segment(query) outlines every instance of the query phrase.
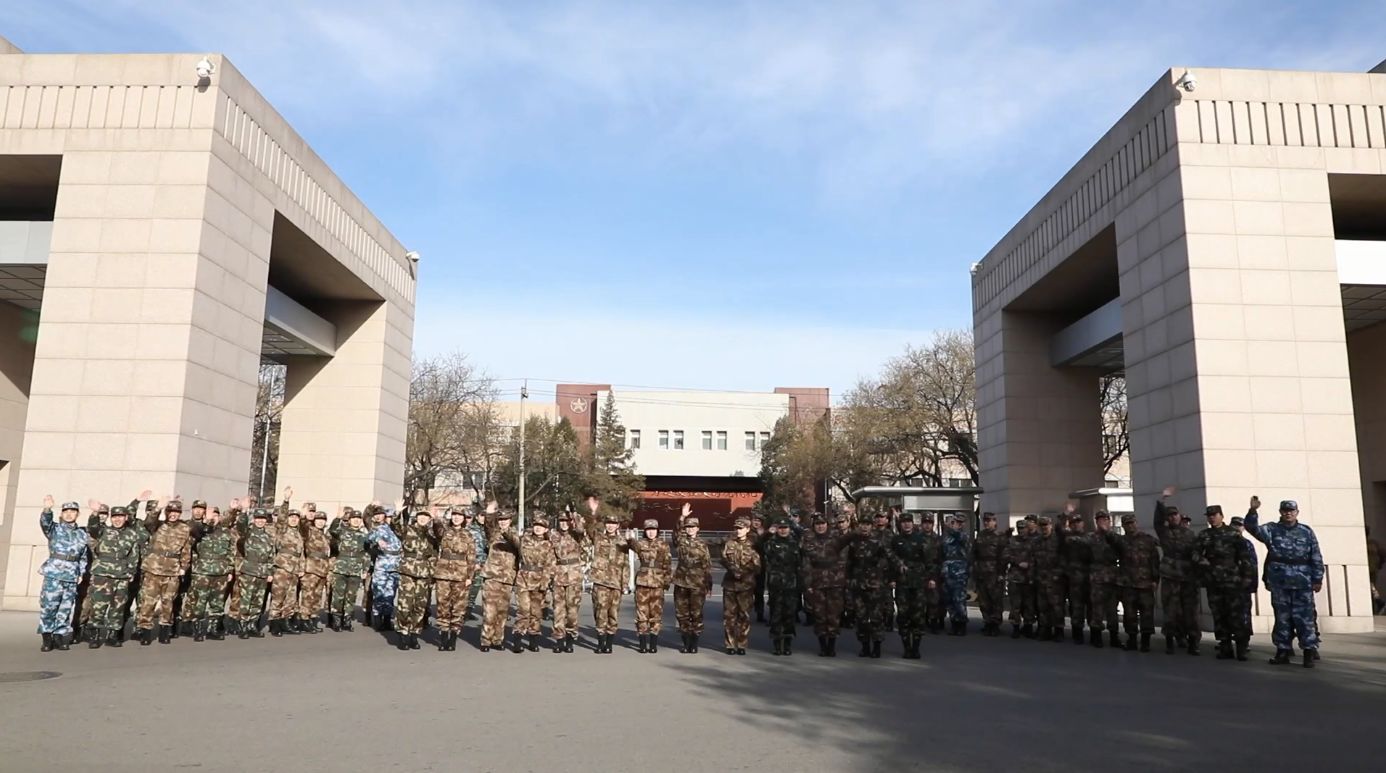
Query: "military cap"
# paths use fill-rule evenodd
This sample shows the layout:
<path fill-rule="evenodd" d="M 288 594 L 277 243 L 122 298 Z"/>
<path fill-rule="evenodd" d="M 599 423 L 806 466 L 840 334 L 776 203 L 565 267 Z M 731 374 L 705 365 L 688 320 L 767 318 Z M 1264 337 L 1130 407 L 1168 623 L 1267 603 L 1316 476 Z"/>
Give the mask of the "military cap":
<path fill-rule="evenodd" d="M 110 512 L 110 507 L 103 503 L 98 506 L 97 511 L 98 513 L 107 514 Z"/>
<path fill-rule="evenodd" d="M 302 509 L 308 510 L 312 510 L 316 511 L 317 509 L 315 502 L 305 502 Z"/>
<path fill-rule="evenodd" d="M 1240 516 L 1235 516 L 1230 519 L 1230 524 L 1234 526 L 1240 526 L 1244 525 L 1244 519 Z"/>
<path fill-rule="evenodd" d="M 165 511 L 183 512 L 183 507 L 181 500 L 171 500 L 166 506 Z"/>
<path fill-rule="evenodd" d="M 1165 508 L 1165 512 L 1166 516 L 1168 516 L 1180 514 L 1179 508 L 1175 505 L 1167 505 Z"/>
<path fill-rule="evenodd" d="M 790 518 L 782 516 L 776 520 L 774 525 L 778 528 L 779 527 L 783 527 L 787 528 L 791 526 L 791 522 Z"/>
<path fill-rule="evenodd" d="M 111 517 L 121 516 L 122 517 L 128 517 L 130 513 L 127 507 L 123 506 L 116 506 L 110 509 L 109 513 Z"/>
<path fill-rule="evenodd" d="M 1050 517 L 1046 515 L 1042 515 L 1038 517 L 1037 522 L 1040 526 L 1047 525 L 1051 525 L 1052 521 Z"/>
<path fill-rule="evenodd" d="M 889 518 L 889 512 L 882 510 L 878 510 L 872 514 L 872 518 Z"/>
<path fill-rule="evenodd" d="M 962 522 L 966 520 L 962 515 L 955 513 L 951 513 L 945 516 L 945 521 L 954 522 Z"/>
<path fill-rule="evenodd" d="M 534 516 L 530 523 L 531 528 L 536 527 L 550 528 L 550 518 L 546 515 L 541 513 Z"/>
<path fill-rule="evenodd" d="M 192 508 L 201 508 L 206 509 L 208 506 L 206 501 L 199 499 L 193 501 L 191 505 Z"/>
<path fill-rule="evenodd" d="M 683 520 L 683 527 L 696 527 L 701 526 L 698 517 L 690 516 Z"/>
<path fill-rule="evenodd" d="M 996 521 L 996 515 L 990 512 L 986 512 L 982 514 L 982 520 L 987 521 L 987 520 Z"/>
<path fill-rule="evenodd" d="M 348 508 L 346 516 L 348 519 L 355 518 L 364 518 L 364 514 L 360 511 L 352 508 Z"/>
<path fill-rule="evenodd" d="M 650 528 L 659 529 L 659 524 L 658 520 L 654 519 L 645 519 L 643 523 L 643 529 L 652 529 Z"/>
<path fill-rule="evenodd" d="M 734 528 L 749 528 L 751 524 L 749 519 L 742 517 L 737 517 L 734 522 Z"/>
<path fill-rule="evenodd" d="M 287 513 L 288 516 L 300 516 L 301 514 L 299 510 L 295 509 L 289 509 Z"/>
<path fill-rule="evenodd" d="M 569 511 L 564 511 L 559 514 L 557 520 L 560 522 L 572 522 L 572 515 Z"/>
<path fill-rule="evenodd" d="M 1279 507 L 1279 511 L 1296 511 L 1299 509 L 1296 500 L 1281 500 Z"/>
<path fill-rule="evenodd" d="M 618 524 L 622 521 L 619 516 L 613 513 L 608 513 L 604 518 L 604 523 L 613 523 Z"/>
<path fill-rule="evenodd" d="M 255 508 L 251 513 L 252 519 L 270 519 L 270 514 L 265 508 Z"/>
<path fill-rule="evenodd" d="M 828 518 L 822 514 L 816 514 L 812 519 L 813 524 L 828 524 L 829 522 Z"/>
<path fill-rule="evenodd" d="M 1103 519 L 1110 520 L 1111 515 L 1107 512 L 1102 510 L 1098 510 L 1094 515 L 1094 519 Z"/>
<path fill-rule="evenodd" d="M 1032 513 L 1033 514 L 1027 514 L 1023 519 L 1030 522 L 1038 522 L 1038 516 Z"/>
<path fill-rule="evenodd" d="M 80 505 L 76 502 L 66 502 L 61 505 L 61 511 L 74 510 L 80 511 Z"/>
<path fill-rule="evenodd" d="M 1208 505 L 1205 509 L 1205 516 L 1212 516 L 1224 513 L 1220 505 Z"/>
<path fill-rule="evenodd" d="M 433 517 L 433 513 L 429 510 L 425 508 L 420 509 L 415 511 L 413 515 L 416 517 L 421 516 Z"/>
<path fill-rule="evenodd" d="M 313 511 L 313 520 L 327 520 L 328 517 L 326 511 Z"/>
<path fill-rule="evenodd" d="M 1137 516 L 1133 513 L 1127 513 L 1122 515 L 1121 519 L 1122 523 L 1133 523 L 1137 521 Z"/>

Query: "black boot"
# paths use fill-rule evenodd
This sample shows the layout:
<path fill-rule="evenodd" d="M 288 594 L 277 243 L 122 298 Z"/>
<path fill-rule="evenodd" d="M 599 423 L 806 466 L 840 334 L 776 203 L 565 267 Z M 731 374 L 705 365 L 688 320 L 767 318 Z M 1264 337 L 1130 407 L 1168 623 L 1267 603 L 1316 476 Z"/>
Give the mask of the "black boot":
<path fill-rule="evenodd" d="M 401 651 L 407 651 L 409 648 L 408 635 L 402 632 L 397 634 L 397 641 L 396 646 Z"/>
<path fill-rule="evenodd" d="M 637 652 L 643 654 L 648 652 L 648 634 L 639 634 L 638 639 L 639 643 Z"/>
<path fill-rule="evenodd" d="M 250 638 L 251 636 L 252 623 L 247 622 L 242 624 L 237 635 L 239 639 L 244 640 Z"/>
<path fill-rule="evenodd" d="M 419 650 L 420 646 L 417 634 L 412 633 L 408 635 L 408 640 L 409 648 L 413 650 Z"/>
<path fill-rule="evenodd" d="M 571 653 L 574 651 L 574 647 L 576 636 L 575 634 L 570 634 L 565 638 L 564 645 L 564 653 Z"/>
<path fill-rule="evenodd" d="M 516 654 L 519 654 L 525 651 L 525 649 L 522 644 L 522 636 L 519 634 L 512 634 L 512 638 L 511 651 Z"/>
<path fill-rule="evenodd" d="M 699 652 L 699 634 L 691 634 L 690 639 L 692 647 L 691 652 L 695 654 Z"/>
<path fill-rule="evenodd" d="M 123 647 L 123 643 L 120 630 L 109 630 L 106 644 L 111 647 L 118 648 Z"/>
<path fill-rule="evenodd" d="M 448 641 L 450 633 L 446 631 L 442 631 L 439 635 L 439 642 L 437 646 L 437 651 L 448 651 Z"/>
<path fill-rule="evenodd" d="M 778 637 L 773 637 L 772 655 L 777 656 L 781 656 L 783 652 L 782 638 Z"/>
<path fill-rule="evenodd" d="M 1150 652 L 1150 644 L 1151 634 L 1142 632 L 1140 642 L 1140 651 L 1146 653 Z"/>
<path fill-rule="evenodd" d="M 1102 632 L 1100 629 L 1091 629 L 1089 633 L 1091 646 L 1095 648 L 1101 648 L 1104 646 Z"/>
<path fill-rule="evenodd" d="M 1217 650 L 1216 659 L 1223 660 L 1229 660 L 1235 657 L 1232 644 L 1229 640 L 1224 639 L 1219 641 Z"/>
<path fill-rule="evenodd" d="M 1243 639 L 1238 639 L 1235 643 L 1235 647 L 1236 659 L 1242 662 L 1247 661 L 1249 652 L 1249 644 L 1247 640 Z"/>
<path fill-rule="evenodd" d="M 247 628 L 250 638 L 264 638 L 264 629 L 261 627 L 259 617 L 242 623 L 243 632 Z"/>
<path fill-rule="evenodd" d="M 59 651 L 68 651 L 70 647 L 67 635 L 59 634 L 52 634 L 52 648 Z"/>
<path fill-rule="evenodd" d="M 1312 649 L 1303 651 L 1303 659 L 1302 664 L 1303 668 L 1313 668 L 1316 660 L 1318 660 L 1317 651 Z M 65 649 L 67 648 L 59 645 L 58 649 Z"/>
<path fill-rule="evenodd" d="M 783 648 L 785 656 L 792 656 L 792 649 L 793 637 L 784 637 L 784 643 Z"/>
<path fill-rule="evenodd" d="M 871 657 L 871 644 L 868 638 L 861 638 L 861 649 L 857 657 Z"/>
<path fill-rule="evenodd" d="M 147 646 L 153 643 L 153 634 L 152 629 L 140 629 L 135 632 L 136 637 L 139 639 L 141 646 Z"/>
<path fill-rule="evenodd" d="M 1268 662 L 1272 665 L 1285 665 L 1290 663 L 1291 650 L 1277 649 L 1276 653 Z"/>
<path fill-rule="evenodd" d="M 284 632 L 291 635 L 297 635 L 305 630 L 302 619 L 296 615 L 284 621 Z"/>
<path fill-rule="evenodd" d="M 680 653 L 687 653 L 691 652 L 690 635 L 685 632 L 681 632 L 681 642 Z"/>
<path fill-rule="evenodd" d="M 1123 647 L 1120 634 L 1117 630 L 1114 629 L 1109 632 L 1109 643 L 1111 647 L 1118 649 Z"/>
<path fill-rule="evenodd" d="M 1021 635 L 1027 638 L 1034 639 L 1034 630 L 1031 623 L 1024 623 L 1020 630 Z"/>
<path fill-rule="evenodd" d="M 649 636 L 649 653 L 654 654 L 658 652 L 658 633 L 651 633 Z"/>
<path fill-rule="evenodd" d="M 354 630 L 353 625 L 353 613 L 349 613 L 340 617 L 339 620 L 343 631 L 350 632 Z"/>
<path fill-rule="evenodd" d="M 283 625 L 283 620 L 271 619 L 269 622 L 269 629 L 271 636 L 278 638 L 284 636 Z"/>
<path fill-rule="evenodd" d="M 329 628 L 335 632 L 340 632 L 342 629 L 340 619 L 341 621 L 341 616 L 334 614 L 329 614 Z"/>
<path fill-rule="evenodd" d="M 1138 634 L 1133 631 L 1127 631 L 1127 639 L 1124 648 L 1127 651 L 1136 651 L 1138 648 Z"/>
<path fill-rule="evenodd" d="M 1082 645 L 1085 641 L 1083 625 L 1076 623 L 1072 624 L 1072 636 L 1074 644 Z"/>
<path fill-rule="evenodd" d="M 214 618 L 208 622 L 207 638 L 218 641 L 224 640 L 225 636 L 223 629 L 223 620 L 220 618 Z"/>
<path fill-rule="evenodd" d="M 528 637 L 528 644 L 527 649 L 532 652 L 538 652 L 540 649 L 540 634 L 530 634 Z"/>
<path fill-rule="evenodd" d="M 1187 649 L 1187 654 L 1194 656 L 1200 656 L 1200 644 L 1198 639 L 1190 637 L 1188 640 Z"/>
<path fill-rule="evenodd" d="M 552 649 L 552 653 L 562 653 L 566 651 L 567 637 L 555 639 L 554 645 Z"/>
<path fill-rule="evenodd" d="M 54 635 L 50 633 L 41 634 L 42 639 L 41 652 L 51 652 L 54 648 Z"/>
<path fill-rule="evenodd" d="M 198 621 L 193 624 L 193 640 L 196 642 L 201 642 L 205 641 L 207 624 L 206 621 Z"/>
<path fill-rule="evenodd" d="M 1175 638 L 1169 635 L 1165 635 L 1165 650 L 1166 654 L 1170 655 L 1174 654 L 1176 645 Z"/>
<path fill-rule="evenodd" d="M 1011 639 L 1017 639 L 1021 638 L 1021 632 L 1020 627 L 1016 624 L 1012 623 L 1011 628 Z"/>
<path fill-rule="evenodd" d="M 902 658 L 909 659 L 912 657 L 911 652 L 911 636 L 908 634 L 902 633 L 900 637 L 902 644 Z"/>
<path fill-rule="evenodd" d="M 72 643 L 79 643 L 86 640 L 87 636 L 87 630 L 88 626 L 78 624 L 73 626 L 72 639 Z"/>
<path fill-rule="evenodd" d="M 874 659 L 880 658 L 881 654 L 881 641 L 877 640 L 871 641 L 870 657 Z"/>
<path fill-rule="evenodd" d="M 98 628 L 88 626 L 83 628 L 88 642 L 88 649 L 98 649 L 104 644 L 105 638 L 104 631 Z"/>
<path fill-rule="evenodd" d="M 173 626 L 165 625 L 160 625 L 159 642 L 162 644 L 167 644 L 171 642 L 173 631 Z"/>
<path fill-rule="evenodd" d="M 836 645 L 837 637 L 831 636 L 827 640 L 828 644 L 827 645 L 828 649 L 827 653 L 828 657 L 836 657 Z"/>
<path fill-rule="evenodd" d="M 1042 641 L 1049 641 L 1053 640 L 1053 629 L 1049 626 L 1040 626 L 1038 631 L 1037 640 Z"/>
<path fill-rule="evenodd" d="M 303 620 L 301 629 L 304 633 L 311 634 L 317 634 L 323 631 L 319 614 L 315 614 Z"/>
<path fill-rule="evenodd" d="M 818 653 L 820 657 L 826 657 L 828 650 L 827 637 L 822 635 L 817 637 L 820 648 Z"/>

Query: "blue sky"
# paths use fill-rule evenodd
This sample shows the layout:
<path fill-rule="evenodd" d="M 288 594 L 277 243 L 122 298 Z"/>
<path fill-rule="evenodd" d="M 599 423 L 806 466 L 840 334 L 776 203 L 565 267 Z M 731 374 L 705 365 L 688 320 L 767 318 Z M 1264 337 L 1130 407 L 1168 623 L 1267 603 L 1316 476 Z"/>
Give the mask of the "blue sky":
<path fill-rule="evenodd" d="M 1183 65 L 1363 71 L 1386 57 L 1386 2 L 1319 2 L 767 2 L 227 2 L 9 0 L 0 7 L 0 32 L 28 51 L 194 51 L 226 53 L 405 244 L 423 254 L 415 340 L 420 355 L 459 349 L 496 377 L 589 380 L 632 385 L 743 389 L 822 385 L 839 394 L 909 343 L 926 341 L 935 329 L 970 326 L 969 268 L 1168 67 Z"/>

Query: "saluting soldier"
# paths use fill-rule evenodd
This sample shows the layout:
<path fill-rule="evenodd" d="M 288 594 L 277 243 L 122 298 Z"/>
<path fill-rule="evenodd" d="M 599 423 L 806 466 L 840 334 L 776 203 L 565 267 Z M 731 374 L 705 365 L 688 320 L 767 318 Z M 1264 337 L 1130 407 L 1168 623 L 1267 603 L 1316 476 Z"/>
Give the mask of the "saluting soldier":
<path fill-rule="evenodd" d="M 305 560 L 299 595 L 299 629 L 305 633 L 314 634 L 321 632 L 320 618 L 323 610 L 331 559 L 331 539 L 326 531 L 327 523 L 327 512 L 318 511 L 314 503 L 310 502 L 303 505 L 308 514 L 302 526 Z"/>
<path fill-rule="evenodd" d="M 593 526 L 594 533 L 588 533 L 593 549 L 593 561 L 590 574 L 594 621 L 597 638 L 595 654 L 611 654 L 613 641 L 619 626 L 619 605 L 629 577 L 629 568 L 625 554 L 631 547 L 627 537 L 619 533 L 620 519 L 614 512 L 601 517 L 603 523 L 599 531 Z M 587 498 L 587 506 L 594 519 L 599 517 L 600 503 L 594 495 Z"/>
<path fill-rule="evenodd" d="M 329 602 L 329 615 L 330 627 L 335 631 L 352 631 L 355 605 L 363 581 L 368 574 L 370 561 L 368 551 L 370 537 L 362 512 L 346 506 L 345 511 L 345 524 L 340 517 L 332 523 L 328 531 L 333 546 L 334 556 L 331 562 L 331 584 Z"/>
<path fill-rule="evenodd" d="M 138 606 L 137 629 L 142 645 L 150 645 L 153 639 L 153 627 L 157 621 L 159 628 L 158 636 L 160 643 L 167 644 L 171 640 L 174 622 L 174 602 L 183 575 L 187 573 L 191 562 L 192 534 L 190 525 L 182 519 L 182 502 L 175 499 L 164 505 L 163 521 L 146 505 L 144 526 L 151 536 L 142 565 L 142 576 Z"/>
<path fill-rule="evenodd" d="M 124 610 L 128 601 L 130 586 L 140 561 L 146 537 L 143 531 L 130 523 L 130 510 L 122 505 L 110 509 L 107 518 L 103 520 L 98 512 L 91 515 L 87 527 L 93 559 L 86 605 L 90 610 L 88 621 L 92 629 L 87 636 L 90 649 L 99 647 L 104 643 L 114 647 L 123 647 L 122 635 L 125 623 Z"/>
<path fill-rule="evenodd" d="M 464 624 L 469 589 L 477 567 L 475 560 L 477 548 L 473 534 L 468 525 L 469 513 L 461 508 L 454 507 L 449 510 L 448 523 L 436 522 L 435 527 L 439 548 L 439 555 L 434 569 L 436 605 L 435 622 L 440 633 L 438 649 L 442 651 L 455 651 L 457 639 Z"/>
<path fill-rule="evenodd" d="M 407 510 L 402 509 L 390 525 L 401 540 L 401 558 L 399 566 L 400 584 L 395 603 L 394 627 L 399 634 L 397 645 L 400 650 L 419 649 L 418 637 L 424 630 L 432 587 L 434 566 L 438 552 L 437 540 L 431 527 L 432 515 L 427 509 L 415 512 L 411 521 L 407 521 Z"/>
<path fill-rule="evenodd" d="M 76 502 L 65 503 L 56 521 L 53 513 L 54 499 L 49 495 L 44 498 L 43 508 L 40 514 L 40 528 L 48 541 L 49 555 L 39 570 L 44 578 L 40 594 L 40 611 L 38 631 L 42 638 L 41 651 L 69 650 L 66 638 L 71 632 L 78 585 L 86 568 L 89 537 L 87 532 L 75 525 L 81 509 Z"/>
<path fill-rule="evenodd" d="M 553 594 L 553 623 L 552 632 L 554 640 L 553 653 L 571 653 L 578 634 L 578 620 L 583 580 L 582 556 L 583 552 L 582 542 L 586 536 L 584 530 L 573 528 L 574 515 L 570 509 L 566 509 L 558 517 L 557 529 L 549 534 L 557 561 L 554 575 Z"/>
<path fill-rule="evenodd" d="M 674 536 L 677 559 L 673 580 L 676 620 L 682 639 L 681 653 L 697 653 L 699 640 L 704 627 L 704 610 L 706 599 L 712 585 L 712 561 L 708 544 L 698 536 L 700 528 L 699 520 L 691 515 L 691 504 L 685 503 L 681 509 L 681 532 Z"/>
<path fill-rule="evenodd" d="M 506 620 L 508 616 L 519 567 L 520 537 L 512 527 L 512 515 L 507 512 L 498 512 L 498 505 L 494 501 L 487 504 L 486 514 L 494 520 L 487 524 L 487 558 L 483 568 L 484 577 L 483 590 L 483 608 L 480 650 L 484 652 L 504 646 Z M 520 645 L 517 640 L 513 647 L 519 652 Z"/>

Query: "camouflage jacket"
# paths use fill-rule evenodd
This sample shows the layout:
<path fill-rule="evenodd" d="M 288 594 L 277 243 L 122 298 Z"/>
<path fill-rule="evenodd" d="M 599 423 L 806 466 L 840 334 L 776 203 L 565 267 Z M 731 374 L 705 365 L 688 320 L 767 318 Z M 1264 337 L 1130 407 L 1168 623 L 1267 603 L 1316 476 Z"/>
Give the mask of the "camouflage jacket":
<path fill-rule="evenodd" d="M 520 561 L 521 536 L 514 528 L 503 530 L 493 523 L 487 525 L 487 557 L 483 567 L 484 579 L 495 580 L 506 585 L 515 585 Z"/>
<path fill-rule="evenodd" d="M 401 556 L 398 570 L 401 575 L 420 579 L 432 579 L 436 560 L 438 555 L 438 543 L 430 526 L 422 526 L 412 522 L 406 523 L 400 518 L 390 524 L 401 540 Z"/>
<path fill-rule="evenodd" d="M 40 568 L 40 572 L 43 576 L 69 583 L 76 583 L 81 580 L 87 563 L 87 552 L 89 541 L 89 534 L 74 523 L 68 524 L 55 519 L 52 510 L 45 508 L 40 515 L 40 527 L 48 542 L 49 555 Z"/>
<path fill-rule="evenodd" d="M 748 537 L 744 539 L 730 539 L 723 546 L 721 564 L 726 570 L 722 584 L 725 591 L 752 591 L 755 587 L 757 575 L 761 568 L 760 556 L 754 541 Z"/>
<path fill-rule="evenodd" d="M 763 541 L 762 548 L 762 558 L 766 574 L 766 588 L 778 591 L 790 591 L 802 587 L 800 575 L 802 560 L 799 540 L 791 535 L 781 537 L 776 533 Z"/>
<path fill-rule="evenodd" d="M 1095 532 L 1085 535 L 1086 551 L 1088 558 L 1089 581 L 1093 584 L 1109 585 L 1117 583 L 1119 570 L 1119 555 L 1115 547 L 1106 540 L 1102 533 Z"/>
<path fill-rule="evenodd" d="M 673 584 L 678 587 L 704 590 L 710 587 L 712 582 L 712 562 L 710 549 L 705 541 L 696 537 L 690 537 L 681 533 L 675 535 L 674 543 L 677 556 L 677 565 L 674 571 Z"/>
<path fill-rule="evenodd" d="M 1004 532 L 996 530 L 983 530 L 978 533 L 972 545 L 973 570 L 979 579 L 992 579 L 1004 576 L 1006 567 L 1005 556 L 1007 536 Z"/>
<path fill-rule="evenodd" d="M 435 538 L 439 547 L 438 557 L 434 567 L 434 577 L 439 580 L 466 583 L 470 583 L 474 577 L 477 570 L 477 547 L 473 533 L 469 526 L 455 526 L 443 523 L 441 519 L 434 523 Z"/>
<path fill-rule="evenodd" d="M 941 579 L 943 557 L 942 542 L 938 534 L 915 531 L 908 534 L 902 533 L 895 534 L 890 543 L 892 563 L 889 576 L 900 588 L 915 589 L 925 588 L 931 580 L 937 584 Z"/>
<path fill-rule="evenodd" d="M 1313 584 L 1322 582 L 1325 570 L 1319 544 L 1315 534 L 1309 526 L 1297 522 L 1293 527 L 1279 522 L 1260 526 L 1257 511 L 1249 511 L 1244 521 L 1246 531 L 1268 547 L 1265 568 L 1265 581 L 1271 588 L 1288 589 L 1300 589 L 1311 588 Z"/>
<path fill-rule="evenodd" d="M 288 525 L 286 516 L 281 515 L 268 527 L 274 536 L 276 553 L 274 559 L 275 569 L 297 577 L 304 573 L 304 539 L 300 528 Z"/>
<path fill-rule="evenodd" d="M 942 536 L 941 552 L 942 556 L 942 569 L 944 578 L 951 583 L 966 582 L 970 572 L 970 562 L 972 550 L 971 539 L 964 530 L 946 530 Z"/>
<path fill-rule="evenodd" d="M 1092 557 L 1091 542 L 1085 532 L 1071 531 L 1067 529 L 1061 529 L 1057 531 L 1061 535 L 1060 554 L 1063 575 L 1071 580 L 1082 582 L 1088 582 L 1090 575 Z"/>
<path fill-rule="evenodd" d="M 147 533 L 131 522 L 118 529 L 102 523 L 97 515 L 93 514 L 89 519 L 87 528 L 93 560 L 91 567 L 91 575 L 127 579 L 133 578 L 139 566 L 142 552 L 147 539 Z"/>
<path fill-rule="evenodd" d="M 246 515 L 242 514 L 236 521 L 236 527 L 240 537 L 239 554 L 236 570 L 239 574 L 253 577 L 264 578 L 272 576 L 273 572 L 275 552 L 275 543 L 273 533 L 269 527 L 257 527 L 249 522 Z"/>
<path fill-rule="evenodd" d="M 145 549 L 142 569 L 143 573 L 161 576 L 179 576 L 186 572 L 191 562 L 192 535 L 190 523 L 181 519 L 172 523 L 157 521 L 157 516 L 147 512 L 143 523 L 145 528 L 151 535 Z"/>
<path fill-rule="evenodd" d="M 1060 532 L 1056 528 L 1048 537 L 1039 532 L 1029 539 L 1030 543 L 1031 576 L 1035 582 L 1055 582 L 1062 576 L 1063 566 L 1061 555 L 1061 544 L 1062 538 Z"/>
<path fill-rule="evenodd" d="M 1154 531 L 1162 551 L 1160 570 L 1160 577 L 1177 580 L 1194 579 L 1194 532 L 1186 526 L 1169 527 L 1167 523 L 1168 517 L 1164 504 L 1157 500 L 1155 506 Z"/>
<path fill-rule="evenodd" d="M 519 537 L 519 551 L 520 559 L 519 568 L 515 581 L 518 591 L 536 591 L 547 590 L 552 584 L 553 574 L 557 564 L 557 558 L 552 541 L 545 534 L 543 538 L 528 532 Z"/>
<path fill-rule="evenodd" d="M 304 574 L 321 577 L 325 577 L 329 574 L 332 550 L 331 540 L 326 531 L 315 527 L 307 521 L 303 521 L 301 532 L 303 536 L 305 561 L 304 566 Z"/>
<path fill-rule="evenodd" d="M 1198 533 L 1195 539 L 1194 560 L 1202 585 L 1212 588 L 1231 589 L 1249 591 L 1255 589 L 1257 568 L 1248 543 L 1233 527 L 1224 525 L 1220 527 L 1210 527 Z"/>
<path fill-rule="evenodd" d="M 388 521 L 372 527 L 368 534 L 368 548 L 373 556 L 373 571 L 383 573 L 397 573 L 400 567 L 402 543 L 392 526 Z"/>
<path fill-rule="evenodd" d="M 351 576 L 359 576 L 368 571 L 371 562 L 368 553 L 369 531 L 365 525 L 355 529 L 340 519 L 335 519 L 329 527 L 328 534 L 332 542 L 334 557 L 331 564 L 333 574 Z"/>
<path fill-rule="evenodd" d="M 639 538 L 631 541 L 631 549 L 638 558 L 635 580 L 636 587 L 667 589 L 672 581 L 673 569 L 671 553 L 667 542 L 658 538 L 652 539 Z"/>
<path fill-rule="evenodd" d="M 1007 566 L 1006 578 L 1008 582 L 1021 583 L 1031 583 L 1034 573 L 1032 543 L 1029 537 L 1022 533 L 1008 534 L 1004 552 L 1004 562 Z"/>
<path fill-rule="evenodd" d="M 1118 584 L 1124 587 L 1143 590 L 1152 589 L 1158 585 L 1160 561 L 1158 540 L 1148 533 L 1127 533 L 1119 535 L 1107 531 L 1103 536 L 1118 554 L 1120 563 L 1118 578 Z"/>
<path fill-rule="evenodd" d="M 554 576 L 554 585 L 559 586 L 581 585 L 583 578 L 583 549 L 582 542 L 585 536 L 583 532 L 571 527 L 566 531 L 555 529 L 548 534 L 553 545 L 556 561 Z"/>
<path fill-rule="evenodd" d="M 891 548 L 891 533 L 887 530 L 872 530 L 868 532 L 857 531 L 861 538 L 854 540 L 848 548 L 847 575 L 849 588 L 858 589 L 872 589 L 882 587 L 893 573 L 893 560 Z"/>
<path fill-rule="evenodd" d="M 231 525 L 208 526 L 205 521 L 192 523 L 192 533 L 195 541 L 191 569 L 193 574 L 209 576 L 223 576 L 233 572 L 236 553 L 236 549 L 239 536 Z"/>
<path fill-rule="evenodd" d="M 806 588 L 825 589 L 842 588 L 846 586 L 847 559 L 844 552 L 853 541 L 863 538 L 859 535 L 836 533 L 830 531 L 820 535 L 812 531 L 806 531 L 802 537 L 800 545 L 801 563 L 801 573 Z"/>
<path fill-rule="evenodd" d="M 592 584 L 625 590 L 629 575 L 629 567 L 627 562 L 626 553 L 630 548 L 630 541 L 619 532 L 615 534 L 607 534 L 600 524 L 594 527 L 597 533 L 589 536 L 593 549 L 593 562 L 590 574 Z"/>

